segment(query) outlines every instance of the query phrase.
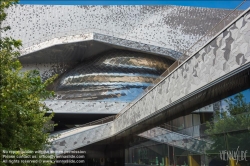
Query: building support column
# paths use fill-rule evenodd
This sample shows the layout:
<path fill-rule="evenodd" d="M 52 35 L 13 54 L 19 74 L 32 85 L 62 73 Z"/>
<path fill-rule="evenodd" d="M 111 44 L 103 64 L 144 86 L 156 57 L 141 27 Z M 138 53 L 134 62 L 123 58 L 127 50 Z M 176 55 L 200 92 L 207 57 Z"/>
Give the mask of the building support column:
<path fill-rule="evenodd" d="M 169 161 L 168 157 L 165 157 L 165 162 L 164 160 L 165 166 L 169 166 Z"/>
<path fill-rule="evenodd" d="M 198 164 L 197 162 L 192 155 L 188 155 L 188 158 L 189 166 L 199 166 L 199 162 Z"/>
<path fill-rule="evenodd" d="M 238 164 L 236 164 L 236 160 L 235 160 L 232 158 L 230 158 L 229 161 L 229 166 L 240 166 L 239 162 Z"/>

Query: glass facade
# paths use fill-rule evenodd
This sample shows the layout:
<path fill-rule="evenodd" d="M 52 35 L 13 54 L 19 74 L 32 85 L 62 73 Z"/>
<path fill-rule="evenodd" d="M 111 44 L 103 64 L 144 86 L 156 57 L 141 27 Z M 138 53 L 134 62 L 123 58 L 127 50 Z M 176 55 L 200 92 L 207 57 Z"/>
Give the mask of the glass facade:
<path fill-rule="evenodd" d="M 187 165 L 192 166 L 199 166 L 203 165 L 210 166 L 225 166 L 229 165 L 234 166 L 250 166 L 250 88 L 241 92 L 231 96 L 205 107 L 195 111 L 191 114 L 174 119 L 154 129 L 157 134 L 157 130 L 161 132 L 161 134 L 148 135 L 146 134 L 139 135 L 139 138 L 135 139 L 132 146 L 130 142 L 125 150 L 125 165 L 130 166 L 141 166 L 145 165 L 166 166 L 183 166 Z"/>
<path fill-rule="evenodd" d="M 119 166 L 123 165 L 130 166 L 211 166 L 250 166 L 250 111 L 250 88 L 241 92 L 225 98 L 221 100 L 194 111 L 190 114 L 174 119 L 137 135 L 128 135 L 123 138 L 118 139 L 108 139 L 82 148 L 81 150 L 87 151 L 87 157 L 85 165 L 97 166 L 101 165 L 110 166 Z"/>

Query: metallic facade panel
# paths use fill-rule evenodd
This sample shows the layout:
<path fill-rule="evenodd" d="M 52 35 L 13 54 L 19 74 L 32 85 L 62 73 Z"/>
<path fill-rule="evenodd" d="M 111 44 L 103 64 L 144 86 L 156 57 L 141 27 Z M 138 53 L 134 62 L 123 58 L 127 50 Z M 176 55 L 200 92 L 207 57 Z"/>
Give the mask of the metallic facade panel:
<path fill-rule="evenodd" d="M 55 90 L 58 96 L 61 96 L 57 99 L 70 100 L 70 99 L 77 100 L 95 100 L 118 101 L 129 102 L 135 99 L 147 86 L 152 85 L 154 80 L 164 72 L 164 71 L 174 62 L 165 58 L 148 54 L 136 52 L 125 50 L 112 50 L 100 54 L 88 60 L 83 61 L 74 68 L 68 71 L 61 76 L 60 77 L 53 86 L 53 90 Z"/>
<path fill-rule="evenodd" d="M 37 51 L 42 48 L 65 43 L 76 42 L 93 38 L 100 40 L 107 38 L 111 43 L 113 39 L 118 45 L 130 45 L 130 42 L 137 42 L 137 45 L 145 44 L 168 49 L 178 52 L 182 52 L 187 49 L 200 38 L 210 29 L 224 17 L 232 11 L 230 10 L 203 8 L 195 7 L 173 6 L 143 6 L 139 5 L 133 6 L 85 6 L 35 5 L 16 5 L 7 10 L 8 15 L 7 19 L 1 26 L 9 25 L 12 29 L 0 35 L 5 36 L 11 36 L 16 39 L 22 39 L 24 51 L 32 52 Z M 141 49 L 153 49 L 150 47 L 146 48 L 140 45 Z M 240 13 L 236 11 L 231 18 Z M 99 33 L 104 35 L 94 35 L 91 33 Z M 122 41 L 117 43 L 117 39 Z M 25 50 L 28 46 L 30 50 Z M 38 44 L 43 43 L 43 45 Z"/>
<path fill-rule="evenodd" d="M 217 36 L 207 45 L 180 66 L 170 75 L 153 89 L 145 96 L 131 107 L 123 114 L 112 122 L 114 128 L 110 131 L 106 132 L 104 137 L 100 136 L 98 140 L 107 138 L 107 134 L 111 137 L 124 131 L 129 128 L 135 127 L 136 123 L 139 126 L 141 121 L 150 118 L 152 114 L 160 116 L 163 110 L 174 104 L 178 105 L 178 100 L 183 99 L 195 91 L 201 89 L 205 86 L 226 75 L 240 69 L 245 68 L 245 66 L 249 66 L 250 60 L 250 17 L 250 10 L 248 9 L 246 13 L 240 17 L 237 21 L 231 24 L 227 29 Z M 89 145 L 80 141 L 83 139 L 81 139 L 72 146 L 71 143 L 64 139 L 53 141 L 53 150 L 61 149 L 66 150 L 70 150 L 77 146 L 79 147 Z M 88 132 L 81 134 L 87 137 Z M 96 127 L 96 130 L 103 130 L 99 127 Z M 71 135 L 70 138 L 75 139 L 75 136 Z M 158 91 L 162 91 L 162 93 L 157 93 Z M 62 145 L 59 143 L 65 143 Z"/>

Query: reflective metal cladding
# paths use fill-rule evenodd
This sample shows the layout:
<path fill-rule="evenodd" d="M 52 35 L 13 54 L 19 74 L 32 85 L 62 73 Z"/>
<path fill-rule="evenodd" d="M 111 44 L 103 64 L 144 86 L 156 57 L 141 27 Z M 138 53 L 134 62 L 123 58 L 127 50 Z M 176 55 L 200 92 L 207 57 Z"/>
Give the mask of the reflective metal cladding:
<path fill-rule="evenodd" d="M 65 73 L 56 81 L 54 85 L 54 89 L 58 95 L 59 100 L 60 99 L 93 100 L 118 101 L 124 101 L 126 102 L 131 101 L 137 97 L 147 86 L 152 85 L 153 81 L 165 71 L 172 63 L 172 61 L 165 58 L 154 55 L 124 50 L 112 50 L 107 52 L 102 53 L 90 59 L 84 61 L 71 70 Z"/>

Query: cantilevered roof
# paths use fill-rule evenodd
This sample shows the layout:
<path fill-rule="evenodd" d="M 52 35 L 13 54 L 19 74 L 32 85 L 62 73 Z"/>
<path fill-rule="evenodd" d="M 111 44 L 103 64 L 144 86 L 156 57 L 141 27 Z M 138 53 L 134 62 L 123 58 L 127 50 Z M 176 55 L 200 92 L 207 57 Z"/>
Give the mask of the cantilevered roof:
<path fill-rule="evenodd" d="M 8 16 L 6 20 L 1 26 L 9 25 L 12 29 L 1 34 L 2 37 L 11 36 L 16 39 L 20 39 L 23 41 L 22 56 L 46 48 L 65 43 L 71 43 L 80 42 L 88 40 L 93 40 L 124 47 L 135 48 L 138 50 L 156 52 L 160 54 L 165 54 L 171 58 L 177 58 L 176 52 L 183 52 L 199 39 L 210 29 L 227 15 L 231 10 L 193 7 L 171 6 L 92 6 L 71 6 L 49 5 L 15 5 L 7 10 Z M 240 11 L 231 15 L 227 20 L 229 23 Z"/>

